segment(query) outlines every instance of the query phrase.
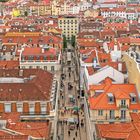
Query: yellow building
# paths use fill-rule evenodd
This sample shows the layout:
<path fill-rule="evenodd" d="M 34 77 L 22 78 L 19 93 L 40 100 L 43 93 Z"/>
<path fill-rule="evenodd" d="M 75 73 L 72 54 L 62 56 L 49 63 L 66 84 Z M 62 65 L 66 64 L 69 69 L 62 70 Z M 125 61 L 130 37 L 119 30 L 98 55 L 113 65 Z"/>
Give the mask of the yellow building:
<path fill-rule="evenodd" d="M 24 15 L 26 11 L 28 14 L 29 15 L 39 15 L 37 16 L 42 15 L 42 16 L 45 15 L 51 15 L 51 6 L 50 5 L 40 4 L 31 4 L 27 5 L 20 7 L 20 11 L 22 14 L 23 15 Z"/>
<path fill-rule="evenodd" d="M 111 79 L 107 78 L 106 78 L 104 82 L 100 85 L 94 85 L 90 87 L 90 96 L 88 101 L 89 107 L 90 117 L 93 122 L 100 123 L 98 122 L 106 123 L 125 122 L 129 121 L 130 120 L 130 116 L 129 113 L 132 112 L 140 112 L 140 104 L 139 102 L 137 89 L 135 86 L 135 84 L 116 84 L 112 83 Z"/>
<path fill-rule="evenodd" d="M 69 41 L 73 35 L 76 36 L 79 31 L 79 22 L 78 18 L 74 17 L 61 17 L 63 18 L 59 18 L 58 21 L 59 28 L 62 29 L 63 36 L 64 34 Z"/>
<path fill-rule="evenodd" d="M 85 19 L 87 17 L 91 17 L 95 18 L 99 15 L 99 11 L 94 9 L 89 9 L 85 11 L 84 14 Z"/>
<path fill-rule="evenodd" d="M 135 85 L 136 84 L 114 84 L 110 78 L 106 78 L 102 83 L 98 85 L 94 85 L 90 86 L 89 95 L 89 96 L 86 100 L 86 96 L 84 99 L 84 111 L 86 116 L 85 117 L 87 134 L 87 138 L 90 140 L 93 140 L 93 135 L 96 135 L 95 128 L 95 124 L 102 123 L 115 123 L 128 122 L 131 120 L 130 113 L 131 112 L 140 112 L 140 106 L 137 89 Z"/>

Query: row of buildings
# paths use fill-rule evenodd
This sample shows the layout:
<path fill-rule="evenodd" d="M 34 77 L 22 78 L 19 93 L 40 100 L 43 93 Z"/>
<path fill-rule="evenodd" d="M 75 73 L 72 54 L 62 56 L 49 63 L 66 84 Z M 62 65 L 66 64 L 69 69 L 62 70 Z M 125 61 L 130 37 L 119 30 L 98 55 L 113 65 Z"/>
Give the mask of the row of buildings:
<path fill-rule="evenodd" d="M 83 99 L 86 122 L 87 139 L 92 140 L 96 138 L 103 139 L 116 139 L 133 140 L 134 136 L 133 131 L 139 140 L 138 130 L 139 118 L 140 107 L 139 101 L 140 85 L 139 87 L 140 78 L 140 32 L 139 9 L 139 4 L 125 1 L 109 2 L 98 0 L 99 1 L 81 2 L 59 1 L 53 1 L 49 3 L 35 3 L 31 1 L 20 1 L 12 3 L 7 3 L 1 5 L 0 30 L 0 92 L 1 96 L 0 101 L 0 138 L 27 140 L 28 139 L 49 139 L 53 133 L 55 128 L 54 125 L 57 112 L 57 103 L 59 87 L 59 82 L 61 67 L 61 63 L 63 44 L 63 35 L 67 40 L 71 40 L 72 36 L 76 36 L 76 46 L 75 50 L 79 61 L 78 66 L 80 81 L 80 89 Z M 128 130 L 118 128 L 127 128 L 132 127 Z"/>
<path fill-rule="evenodd" d="M 99 139 L 103 140 L 114 139 L 121 140 L 119 139 L 128 140 L 139 139 L 140 137 L 138 133 L 139 128 L 133 129 L 133 121 L 135 122 L 134 116 L 136 117 L 140 111 L 139 97 L 140 89 L 139 83 L 140 81 L 140 74 L 139 65 L 140 52 L 139 23 L 138 18 L 134 21 L 128 19 L 130 18 L 122 17 L 117 10 L 122 8 L 107 8 L 100 8 L 101 12 L 101 16 L 81 18 L 78 32 L 76 40 L 77 58 L 79 58 L 79 62 L 80 84 L 81 95 L 83 96 L 83 100 L 85 109 L 86 120 L 87 138 L 90 140 Z M 110 11 L 115 12 L 111 16 L 107 13 L 105 17 L 103 11 L 110 13 Z M 132 131 L 126 130 L 126 126 L 130 127 L 128 126 L 132 125 Z M 137 132 L 134 134 L 130 133 L 133 131 Z M 122 12 L 126 12 L 123 9 Z M 138 14 L 137 10 L 135 14 Z"/>

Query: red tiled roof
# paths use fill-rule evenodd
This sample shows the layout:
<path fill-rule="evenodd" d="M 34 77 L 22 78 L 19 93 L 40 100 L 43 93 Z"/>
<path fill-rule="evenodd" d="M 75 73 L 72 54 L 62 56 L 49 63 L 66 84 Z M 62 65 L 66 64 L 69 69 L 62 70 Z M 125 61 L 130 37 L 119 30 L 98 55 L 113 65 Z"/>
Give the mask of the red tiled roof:
<path fill-rule="evenodd" d="M 112 84 L 111 81 L 110 82 L 106 82 L 108 83 L 106 84 L 103 83 L 103 87 L 100 88 L 103 88 L 104 92 L 96 97 L 93 97 L 95 96 L 89 98 L 90 109 L 96 110 L 97 109 L 117 109 L 116 103 L 112 104 L 110 104 L 108 103 L 108 99 L 107 95 L 108 93 L 112 93 L 114 95 L 115 99 L 129 99 L 130 97 L 129 98 L 130 94 L 129 96 L 130 93 L 134 93 L 137 97 L 138 100 L 138 96 L 135 85 L 133 84 Z M 137 102 L 135 105 L 136 108 L 134 109 L 140 109 L 139 107 L 140 107 L 139 103 Z M 130 107 L 134 106 L 131 103 L 130 102 Z M 91 87 L 90 85 L 91 89 L 93 89 L 92 86 Z"/>
<path fill-rule="evenodd" d="M 102 63 L 105 58 L 109 63 L 111 61 L 111 57 L 110 54 L 104 53 L 102 51 L 98 51 L 92 50 L 90 56 L 89 54 L 88 58 L 87 58 L 83 61 L 86 63 L 93 63 L 93 59 L 98 57 L 99 62 Z M 96 56 L 96 51 L 97 53 L 98 56 Z"/>
<path fill-rule="evenodd" d="M 127 68 L 126 70 L 126 64 L 123 62 L 115 62 L 109 61 L 111 62 L 100 63 L 101 67 L 103 67 L 107 65 L 112 67 L 116 69 L 117 71 L 118 69 L 118 65 L 119 63 L 122 64 L 122 72 L 126 72 Z"/>
<path fill-rule="evenodd" d="M 33 55 L 37 56 L 41 56 L 39 55 L 44 56 L 50 56 L 51 55 L 56 56 L 56 49 L 54 48 L 50 48 L 46 50 L 44 48 L 44 52 L 42 52 L 42 48 L 38 47 L 28 47 L 24 48 L 24 51 L 22 52 L 22 56 L 31 56 L 29 55 L 35 56 Z"/>
<path fill-rule="evenodd" d="M 49 123 L 45 122 L 17 122 L 14 124 L 8 124 L 7 128 L 23 134 L 26 135 L 38 138 L 43 138 L 41 137 L 47 138 L 49 135 Z"/>
<path fill-rule="evenodd" d="M 98 49 L 99 46 L 97 42 L 96 43 L 94 39 L 90 39 L 86 38 L 88 39 L 83 38 L 82 39 L 78 39 L 77 42 L 77 44 L 81 47 L 97 47 Z"/>
<path fill-rule="evenodd" d="M 15 136 L 18 133 L 19 136 L 20 134 L 27 137 L 28 136 L 29 136 L 37 138 L 48 138 L 50 133 L 50 124 L 49 120 L 48 122 L 36 122 L 38 121 L 32 122 L 20 122 L 20 113 L 3 113 L 2 115 L 2 119 L 8 121 L 6 127 L 7 128 L 11 130 L 15 131 Z M 2 135 L 4 135 L 4 133 L 0 133 L 0 137 Z M 21 140 L 19 139 L 14 139 L 17 140 Z M 22 139 L 25 140 L 27 139 Z M 19 137 L 20 139 L 20 136 Z"/>
<path fill-rule="evenodd" d="M 26 135 L 2 135 L 4 136 L 0 136 L 0 140 L 28 140 L 30 138 Z M 1 134 L 1 130 L 0 132 Z"/>
<path fill-rule="evenodd" d="M 133 120 L 129 123 L 112 124 L 96 124 L 96 126 L 97 134 L 99 138 L 112 139 L 118 139 L 133 140 L 140 140 L 140 120 L 139 116 L 140 114 L 134 113 L 130 113 L 130 115 L 132 119 Z"/>
<path fill-rule="evenodd" d="M 9 60 L 11 61 L 0 61 L 0 68 L 5 69 L 10 69 L 19 68 L 19 61 L 13 60 Z"/>
<path fill-rule="evenodd" d="M 7 120 L 8 122 L 10 118 L 10 121 L 14 122 L 18 122 L 20 118 L 20 116 L 21 114 L 17 112 L 14 112 L 10 113 L 4 113 L 2 114 L 0 119 L 3 120 Z"/>
<path fill-rule="evenodd" d="M 0 100 L 3 101 L 26 101 L 31 100 L 35 101 L 42 100 L 49 100 L 52 86 L 53 76 L 52 74 L 46 71 L 40 70 L 42 69 L 36 70 L 38 69 L 29 69 L 23 70 L 23 76 L 20 77 L 19 74 L 20 70 L 16 69 L 1 69 L 0 73 L 1 77 L 11 77 L 24 78 L 28 78 L 28 80 L 26 82 L 22 83 L 0 83 L 0 96 L 1 96 Z M 30 76 L 31 76 L 34 75 L 34 77 L 29 80 Z M 28 94 L 31 93 L 33 94 Z"/>
<path fill-rule="evenodd" d="M 104 138 L 117 139 L 126 139 L 129 135 L 130 132 L 134 130 L 134 128 L 132 124 L 130 123 L 125 123 L 123 124 L 97 124 L 96 127 L 98 131 L 98 135 L 100 138 Z"/>

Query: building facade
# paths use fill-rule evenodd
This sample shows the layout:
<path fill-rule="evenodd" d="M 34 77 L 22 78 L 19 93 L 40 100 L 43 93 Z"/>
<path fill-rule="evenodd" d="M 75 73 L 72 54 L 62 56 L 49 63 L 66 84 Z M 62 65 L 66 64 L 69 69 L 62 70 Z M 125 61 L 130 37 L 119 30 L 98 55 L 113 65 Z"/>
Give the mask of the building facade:
<path fill-rule="evenodd" d="M 72 35 L 73 36 L 76 36 L 79 31 L 79 22 L 78 18 L 74 17 L 61 17 L 63 18 L 59 18 L 58 21 L 59 28 L 62 29 L 62 34 L 66 36 L 67 40 L 71 40 Z"/>

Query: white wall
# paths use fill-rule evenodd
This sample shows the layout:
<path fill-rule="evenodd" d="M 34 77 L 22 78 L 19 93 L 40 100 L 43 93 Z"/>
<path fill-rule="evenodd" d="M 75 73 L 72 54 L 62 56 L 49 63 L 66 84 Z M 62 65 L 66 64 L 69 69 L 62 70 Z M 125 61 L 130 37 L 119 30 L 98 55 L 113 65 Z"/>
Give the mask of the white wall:
<path fill-rule="evenodd" d="M 120 72 L 113 68 L 109 66 L 106 66 L 104 67 L 95 73 L 96 74 L 90 75 L 88 73 L 87 68 L 85 68 L 85 75 L 84 75 L 87 80 L 88 78 L 88 80 L 86 84 L 88 89 L 89 89 L 89 85 L 96 84 L 98 84 L 106 78 L 109 77 L 115 81 L 115 83 L 124 83 L 124 75 Z"/>

